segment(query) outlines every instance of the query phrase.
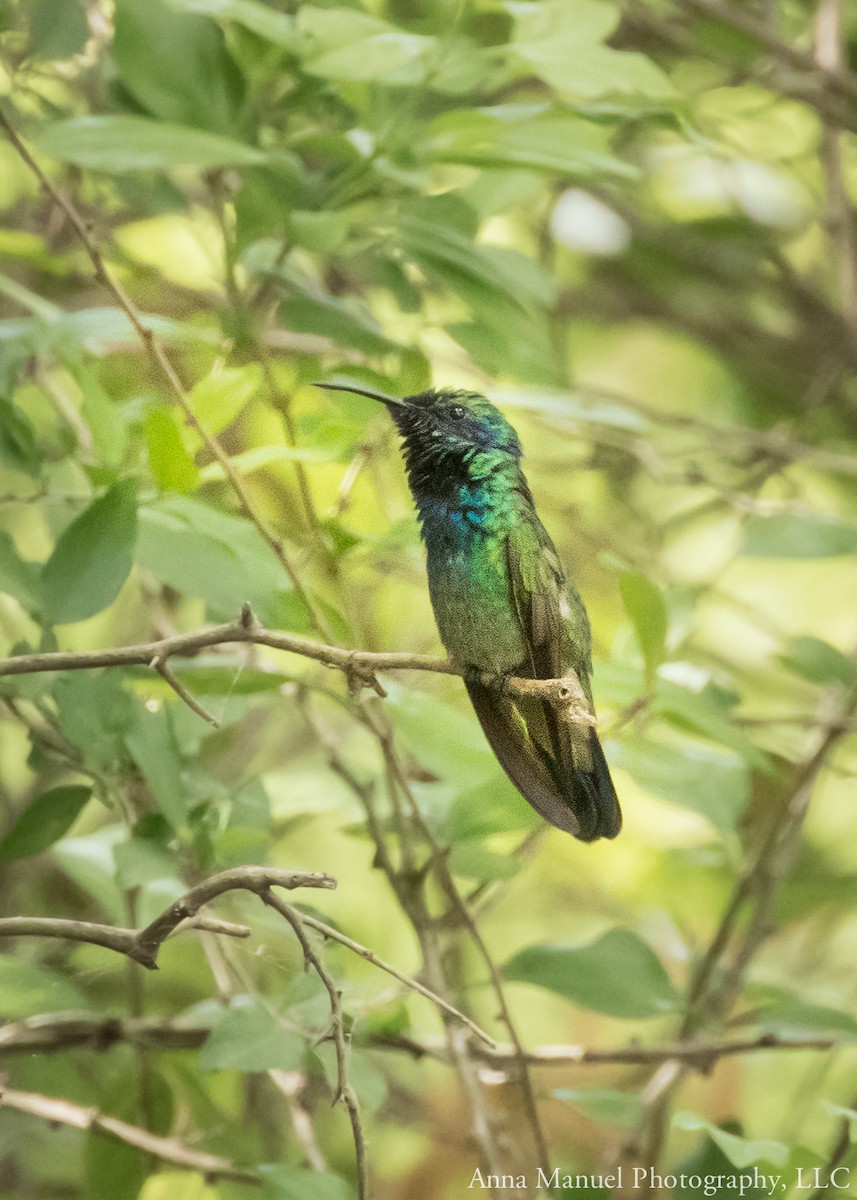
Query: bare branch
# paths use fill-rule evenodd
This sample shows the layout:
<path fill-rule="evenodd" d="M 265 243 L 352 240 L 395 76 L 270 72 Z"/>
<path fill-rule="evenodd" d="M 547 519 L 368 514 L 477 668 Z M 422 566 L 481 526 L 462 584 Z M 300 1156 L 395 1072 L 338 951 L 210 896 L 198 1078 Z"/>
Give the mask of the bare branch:
<path fill-rule="evenodd" d="M 122 954 L 149 969 L 156 969 L 159 950 L 165 940 L 205 905 L 229 890 L 247 890 L 263 897 L 270 894 L 271 887 L 290 889 L 303 887 L 336 888 L 334 877 L 322 873 L 294 872 L 251 866 L 242 866 L 225 871 L 211 877 L 191 889 L 141 931 L 87 922 L 49 918 L 10 917 L 0 919 L 0 937 L 17 936 L 49 937 L 95 944 Z M 234 936 L 242 928 L 230 925 L 225 929 L 207 922 L 205 928 Z"/>
<path fill-rule="evenodd" d="M 383 971 L 389 974 L 407 987 L 428 999 L 444 1012 L 458 1021 L 490 1049 L 496 1048 L 496 1042 L 469 1017 L 440 996 L 415 979 L 402 973 L 377 955 L 371 950 L 314 917 L 301 913 L 303 923 L 319 932 L 326 938 L 333 940 L 346 947 Z"/>
<path fill-rule="evenodd" d="M 105 1114 L 94 1108 L 81 1106 L 66 1100 L 7 1088 L 0 1085 L 0 1107 L 13 1108 L 52 1123 L 64 1124 L 81 1130 L 98 1132 L 180 1167 L 199 1172 L 210 1178 L 227 1178 L 250 1184 L 261 1184 L 262 1180 L 258 1173 L 250 1169 L 240 1167 L 220 1156 L 192 1150 L 177 1139 L 159 1136 L 139 1127 Z"/>

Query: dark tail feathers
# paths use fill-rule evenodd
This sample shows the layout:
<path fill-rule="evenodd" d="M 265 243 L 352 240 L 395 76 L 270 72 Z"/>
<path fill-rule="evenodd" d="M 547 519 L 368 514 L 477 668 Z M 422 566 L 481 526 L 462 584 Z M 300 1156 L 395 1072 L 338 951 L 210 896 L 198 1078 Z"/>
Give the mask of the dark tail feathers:
<path fill-rule="evenodd" d="M 621 829 L 621 812 L 604 754 L 594 729 L 589 731 L 585 757 L 591 762 L 591 770 L 560 768 L 560 763 L 528 736 L 525 723 L 514 701 L 497 690 L 475 682 L 466 681 L 467 690 L 486 737 L 503 769 L 524 797 L 543 818 L 555 826 L 586 842 L 615 837 Z"/>

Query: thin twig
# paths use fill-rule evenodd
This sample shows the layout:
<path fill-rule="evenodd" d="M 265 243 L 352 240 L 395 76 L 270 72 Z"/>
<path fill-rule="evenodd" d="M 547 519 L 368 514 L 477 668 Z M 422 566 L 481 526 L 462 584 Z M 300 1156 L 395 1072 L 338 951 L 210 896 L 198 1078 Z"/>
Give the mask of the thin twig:
<path fill-rule="evenodd" d="M 397 868 L 388 850 L 384 832 L 377 814 L 373 786 L 360 781 L 339 753 L 335 742 L 313 717 L 307 702 L 303 705 L 306 718 L 327 753 L 330 766 L 351 789 L 364 810 L 370 835 L 375 846 L 375 863 L 383 872 L 403 911 L 411 923 L 423 956 L 423 973 L 435 996 L 447 993 L 448 987 L 438 940 L 438 929 L 427 909 L 422 891 L 425 881 L 425 872 L 406 874 Z M 492 1124 L 491 1113 L 463 1029 L 450 1013 L 442 1009 L 446 1048 L 471 1112 L 473 1139 L 483 1161 L 491 1174 L 503 1174 L 503 1157 Z M 362 713 L 365 724 L 376 737 L 386 758 L 394 753 L 391 741 L 381 738 L 364 702 Z M 503 1188 L 500 1196 L 509 1194 Z"/>
<path fill-rule="evenodd" d="M 357 1097 L 348 1075 L 348 1049 L 345 1034 L 341 1002 L 341 993 L 313 947 L 304 929 L 303 916 L 298 910 L 287 904 L 271 891 L 263 895 L 264 902 L 277 911 L 291 926 L 302 948 L 305 963 L 312 967 L 328 993 L 331 1015 L 331 1033 L 335 1048 L 337 1065 L 337 1081 L 334 1103 L 341 1102 L 348 1112 L 355 1149 L 358 1180 L 358 1200 L 369 1200 L 369 1182 L 365 1140 L 361 1122 Z"/>
<path fill-rule="evenodd" d="M 407 987 L 428 999 L 440 1009 L 458 1021 L 486 1046 L 490 1049 L 496 1048 L 496 1043 L 476 1022 L 440 996 L 415 979 L 402 973 L 377 955 L 373 951 L 312 916 L 301 913 L 304 924 L 314 929 L 325 937 L 337 942 L 396 979 Z"/>
<path fill-rule="evenodd" d="M 432 850 L 431 864 L 446 895 L 457 915 L 461 925 L 467 932 L 488 972 L 499 1009 L 499 1016 L 507 1030 L 517 1053 L 521 1091 L 539 1163 L 543 1165 L 550 1161 L 547 1141 L 540 1121 L 535 1091 L 529 1074 L 522 1044 L 506 998 L 501 974 L 486 944 L 470 909 L 458 890 L 448 865 L 447 853 L 437 840 L 417 804 L 408 780 L 394 753 L 391 728 L 385 715 L 381 714 L 381 723 L 375 730 L 395 780 L 408 801 L 413 820 Z"/>
<path fill-rule="evenodd" d="M 224 1178 L 257 1185 L 262 1183 L 262 1177 L 254 1170 L 240 1167 L 222 1157 L 190 1149 L 177 1139 L 160 1136 L 140 1127 L 107 1115 L 96 1108 L 82 1106 L 60 1098 L 6 1088 L 0 1084 L 0 1107 L 11 1108 L 30 1114 L 53 1124 L 58 1123 L 85 1131 L 94 1131 L 134 1147 L 181 1168 L 196 1171 L 212 1179 Z"/>
<path fill-rule="evenodd" d="M 168 684 L 192 711 L 214 727 L 219 729 L 219 721 L 199 704 L 189 691 L 175 675 L 163 657 L 156 657 L 151 664 L 154 669 Z"/>

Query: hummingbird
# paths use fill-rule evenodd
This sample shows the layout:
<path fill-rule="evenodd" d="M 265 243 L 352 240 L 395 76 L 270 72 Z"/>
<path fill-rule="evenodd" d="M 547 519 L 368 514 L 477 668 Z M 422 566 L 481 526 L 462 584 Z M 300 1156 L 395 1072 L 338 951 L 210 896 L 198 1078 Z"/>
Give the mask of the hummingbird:
<path fill-rule="evenodd" d="M 590 621 L 578 592 L 566 579 L 556 548 L 538 516 L 533 497 L 521 467 L 522 449 L 516 432 L 497 407 L 481 394 L 462 390 L 429 390 L 402 398 L 347 383 L 319 383 L 319 387 L 368 397 L 386 405 L 401 438 L 404 462 L 425 545 L 430 596 L 440 638 L 453 663 L 461 669 L 470 700 L 496 758 L 518 791 L 545 820 L 585 842 L 617 836 L 621 826 L 620 807 L 601 746 L 593 726 L 563 720 L 548 698 L 510 695 L 483 676 L 558 679 L 576 674 L 592 713 Z"/>

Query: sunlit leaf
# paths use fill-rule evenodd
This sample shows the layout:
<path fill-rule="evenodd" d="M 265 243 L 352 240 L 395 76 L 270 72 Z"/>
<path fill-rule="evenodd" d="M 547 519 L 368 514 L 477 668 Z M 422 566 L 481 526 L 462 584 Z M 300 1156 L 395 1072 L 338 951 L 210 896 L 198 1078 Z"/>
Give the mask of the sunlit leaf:
<path fill-rule="evenodd" d="M 148 451 L 149 464 L 156 482 L 161 489 L 185 492 L 194 490 L 199 481 L 200 473 L 192 457 L 185 447 L 179 422 L 173 410 L 163 407 L 154 407 L 147 412 L 144 427 Z"/>
<path fill-rule="evenodd" d="M 663 102 L 674 97 L 675 92 L 667 76 L 653 61 L 641 53 L 614 50 L 604 45 L 604 40 L 613 30 L 619 18 L 617 7 L 603 0 L 575 0 L 573 7 L 562 0 L 543 0 L 539 3 L 514 2 L 507 5 L 515 20 L 514 39 L 510 48 L 531 70 L 560 93 L 577 99 L 590 100 L 608 96 L 626 96 L 650 101 Z"/>
<path fill-rule="evenodd" d="M 305 5 L 298 9 L 297 20 L 302 39 L 302 53 L 304 69 L 311 73 L 332 79 L 350 81 L 379 81 L 387 83 L 414 83 L 423 75 L 424 59 L 435 44 L 433 38 L 405 31 L 368 13 L 349 8 L 321 8 Z"/>
<path fill-rule="evenodd" d="M 178 11 L 193 13 L 235 22 L 273 43 L 296 52 L 301 45 L 294 17 L 269 8 L 258 0 L 166 0 L 168 6 Z"/>

